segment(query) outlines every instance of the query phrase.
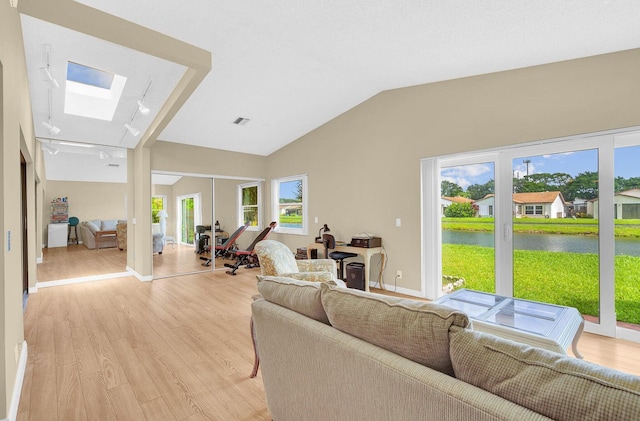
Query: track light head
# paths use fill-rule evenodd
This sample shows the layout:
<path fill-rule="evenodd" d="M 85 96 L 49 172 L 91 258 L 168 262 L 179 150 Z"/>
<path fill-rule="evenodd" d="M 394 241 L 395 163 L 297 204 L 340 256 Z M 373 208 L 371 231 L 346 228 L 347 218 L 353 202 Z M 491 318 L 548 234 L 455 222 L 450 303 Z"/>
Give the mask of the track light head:
<path fill-rule="evenodd" d="M 150 113 L 150 109 L 140 100 L 138 100 L 137 103 L 139 112 L 143 115 L 147 115 Z"/>
<path fill-rule="evenodd" d="M 124 126 L 129 132 L 130 134 L 134 136 L 138 136 L 140 133 L 140 131 L 136 128 L 127 123 L 125 123 Z"/>
<path fill-rule="evenodd" d="M 42 124 L 45 128 L 47 128 L 50 134 L 55 135 L 59 133 L 61 129 L 53 125 L 46 121 L 43 121 Z"/>
<path fill-rule="evenodd" d="M 44 71 L 47 77 L 49 82 L 53 87 L 58 88 L 59 88 L 59 84 L 57 80 L 52 76 L 51 71 L 49 66 L 48 66 L 44 68 Z"/>

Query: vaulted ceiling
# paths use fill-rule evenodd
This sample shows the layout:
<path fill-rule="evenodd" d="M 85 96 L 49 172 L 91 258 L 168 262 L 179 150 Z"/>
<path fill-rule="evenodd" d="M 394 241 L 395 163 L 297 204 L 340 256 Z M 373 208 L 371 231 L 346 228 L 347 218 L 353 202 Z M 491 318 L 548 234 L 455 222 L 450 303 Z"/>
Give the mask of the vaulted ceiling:
<path fill-rule="evenodd" d="M 544 0 L 536 2 L 516 0 L 400 1 L 378 0 L 245 2 L 212 0 L 197 0 L 179 3 L 167 0 L 19 0 L 18 7 L 22 14 L 23 34 L 36 135 L 45 143 L 61 151 L 68 146 L 58 141 L 97 145 L 78 152 L 95 154 L 134 147 L 140 142 L 166 141 L 262 155 L 268 155 L 378 93 L 390 89 L 548 63 L 640 47 L 640 2 L 633 0 Z M 69 61 L 104 70 L 127 78 L 123 92 L 111 122 L 65 114 L 66 70 Z M 136 110 L 141 97 L 152 112 L 146 116 Z M 60 131 L 53 134 L 41 123 L 50 119 Z M 134 137 L 123 124 L 133 125 L 142 132 Z M 60 87 L 55 87 L 44 70 L 47 66 Z M 239 118 L 249 119 L 244 125 L 233 124 Z"/>

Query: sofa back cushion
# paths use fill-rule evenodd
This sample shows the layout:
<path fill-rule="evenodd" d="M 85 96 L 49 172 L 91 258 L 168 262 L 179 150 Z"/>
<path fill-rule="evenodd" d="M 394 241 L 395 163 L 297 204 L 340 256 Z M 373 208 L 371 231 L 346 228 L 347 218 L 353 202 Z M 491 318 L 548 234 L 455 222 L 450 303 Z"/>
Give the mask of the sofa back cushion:
<path fill-rule="evenodd" d="M 420 301 L 380 295 L 357 290 L 338 288 L 323 284 L 321 298 L 325 311 L 332 326 L 344 332 L 431 368 L 453 376 L 453 370 L 449 355 L 449 327 L 453 325 L 464 327 L 469 326 L 469 320 L 465 313 L 443 306 Z"/>
<path fill-rule="evenodd" d="M 304 281 L 281 277 L 264 276 L 258 275 L 258 290 L 262 296 L 266 300 L 287 308 L 326 324 L 329 324 L 327 316 L 322 305 L 320 283 Z"/>
<path fill-rule="evenodd" d="M 294 256 L 291 250 L 284 244 L 273 240 L 264 240 L 257 243 L 255 247 L 255 251 L 260 263 L 261 270 L 263 275 L 276 276 L 283 274 L 297 273 L 299 270 Z"/>
<path fill-rule="evenodd" d="M 101 230 L 104 231 L 115 231 L 117 227 L 117 220 L 102 220 L 101 226 Z"/>
<path fill-rule="evenodd" d="M 452 327 L 450 349 L 453 368 L 457 378 L 488 391 L 555 420 L 638 420 L 640 416 L 640 378 L 553 352 L 510 341 L 485 333 Z"/>

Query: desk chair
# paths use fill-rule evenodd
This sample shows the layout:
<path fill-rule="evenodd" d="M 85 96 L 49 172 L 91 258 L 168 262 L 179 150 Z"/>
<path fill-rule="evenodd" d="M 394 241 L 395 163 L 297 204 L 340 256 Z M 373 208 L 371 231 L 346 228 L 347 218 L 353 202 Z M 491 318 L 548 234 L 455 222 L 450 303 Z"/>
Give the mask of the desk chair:
<path fill-rule="evenodd" d="M 322 237 L 325 250 L 325 258 L 330 258 L 336 261 L 338 268 L 338 278 L 343 280 L 345 279 L 344 264 L 344 260 L 350 258 L 358 256 L 357 254 L 348 252 L 341 252 L 339 251 L 329 252 L 330 249 L 334 249 L 336 247 L 335 243 L 335 239 L 333 235 L 324 233 Z"/>

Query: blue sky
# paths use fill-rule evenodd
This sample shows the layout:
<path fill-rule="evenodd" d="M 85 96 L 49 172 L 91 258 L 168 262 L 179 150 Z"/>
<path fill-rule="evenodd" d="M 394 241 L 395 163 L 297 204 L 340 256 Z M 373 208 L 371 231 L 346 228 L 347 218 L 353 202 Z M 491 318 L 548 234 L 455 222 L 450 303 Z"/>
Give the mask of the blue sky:
<path fill-rule="evenodd" d="M 280 197 L 283 198 L 291 199 L 295 199 L 297 194 L 297 189 L 296 187 L 299 181 L 295 180 L 296 181 L 291 181 L 280 183 Z"/>
<path fill-rule="evenodd" d="M 566 173 L 572 176 L 589 171 L 598 172 L 597 155 L 597 150 L 588 150 L 569 153 L 525 157 L 514 159 L 512 165 L 514 177 L 521 178 L 527 175 L 527 165 L 524 161 L 529 160 L 528 170 L 530 175 L 540 173 Z M 442 172 L 442 179 L 456 183 L 464 189 L 473 184 L 483 184 L 490 180 L 494 179 L 494 167 L 492 163 L 444 168 Z M 640 146 L 628 148 L 620 148 L 615 150 L 615 176 L 620 176 L 624 178 L 640 177 Z"/>
<path fill-rule="evenodd" d="M 67 80 L 107 89 L 111 89 L 111 85 L 113 80 L 113 74 L 108 72 L 86 66 L 69 61 L 67 67 Z"/>

